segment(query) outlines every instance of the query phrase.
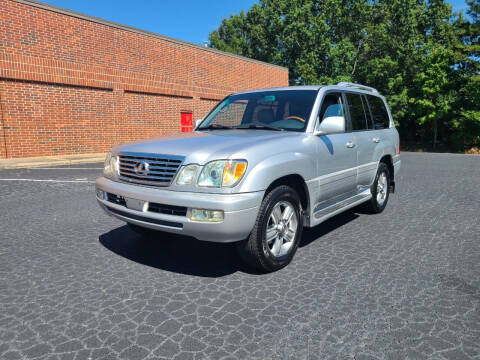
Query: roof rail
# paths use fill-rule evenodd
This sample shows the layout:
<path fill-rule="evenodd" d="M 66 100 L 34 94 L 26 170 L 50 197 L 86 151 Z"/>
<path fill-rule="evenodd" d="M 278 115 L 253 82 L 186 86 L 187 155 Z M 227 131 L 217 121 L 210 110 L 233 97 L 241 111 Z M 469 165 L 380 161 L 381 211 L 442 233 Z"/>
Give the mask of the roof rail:
<path fill-rule="evenodd" d="M 348 82 L 340 82 L 336 85 L 339 86 L 341 86 L 357 88 L 357 89 L 370 91 L 374 93 L 379 93 L 378 90 L 372 87 L 367 86 L 359 84 Z"/>

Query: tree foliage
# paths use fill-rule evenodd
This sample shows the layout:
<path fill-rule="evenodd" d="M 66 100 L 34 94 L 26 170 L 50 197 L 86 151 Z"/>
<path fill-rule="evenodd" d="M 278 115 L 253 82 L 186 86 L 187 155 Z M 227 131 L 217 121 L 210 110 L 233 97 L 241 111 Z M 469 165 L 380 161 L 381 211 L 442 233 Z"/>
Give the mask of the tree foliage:
<path fill-rule="evenodd" d="M 468 8 L 466 13 L 454 13 L 451 6 L 442 0 L 261 0 L 249 10 L 223 20 L 219 28 L 210 34 L 210 46 L 225 51 L 288 67 L 290 84 L 332 84 L 342 81 L 352 81 L 375 87 L 386 95 L 404 141 L 428 144 L 435 148 L 437 143 L 457 149 L 480 145 L 480 69 L 479 20 L 480 0 L 467 0 Z"/>

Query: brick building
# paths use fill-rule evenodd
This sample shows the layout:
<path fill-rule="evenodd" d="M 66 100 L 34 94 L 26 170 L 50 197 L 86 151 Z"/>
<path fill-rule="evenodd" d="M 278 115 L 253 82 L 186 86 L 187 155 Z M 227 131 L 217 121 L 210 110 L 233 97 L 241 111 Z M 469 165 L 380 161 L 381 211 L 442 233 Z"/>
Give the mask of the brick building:
<path fill-rule="evenodd" d="M 287 69 L 106 21 L 29 0 L 0 0 L 0 158 L 11 158 L 49 155 L 106 152 L 112 145 L 141 138 L 178 132 L 182 130 L 181 119 L 200 118 L 220 99 L 230 93 L 250 89 L 289 85 Z"/>

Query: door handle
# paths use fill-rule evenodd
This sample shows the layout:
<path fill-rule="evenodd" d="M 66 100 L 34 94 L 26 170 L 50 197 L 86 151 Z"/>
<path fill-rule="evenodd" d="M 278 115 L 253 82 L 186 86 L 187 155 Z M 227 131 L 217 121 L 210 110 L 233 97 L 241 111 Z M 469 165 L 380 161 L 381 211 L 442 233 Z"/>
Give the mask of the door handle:
<path fill-rule="evenodd" d="M 379 143 L 380 141 L 380 139 L 376 137 L 371 139 L 373 140 L 372 141 L 375 143 Z"/>
<path fill-rule="evenodd" d="M 352 148 L 356 146 L 355 145 L 352 141 L 350 141 L 346 143 L 346 147 L 348 148 Z"/>

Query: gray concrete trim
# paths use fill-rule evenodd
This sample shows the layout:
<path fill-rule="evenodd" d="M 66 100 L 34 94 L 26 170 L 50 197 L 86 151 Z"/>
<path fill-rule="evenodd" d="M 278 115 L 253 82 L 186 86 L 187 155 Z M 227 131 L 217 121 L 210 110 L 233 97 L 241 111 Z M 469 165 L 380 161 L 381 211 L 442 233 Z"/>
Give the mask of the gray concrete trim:
<path fill-rule="evenodd" d="M 281 69 L 288 71 L 288 68 L 273 64 L 222 51 L 212 48 L 206 47 L 196 44 L 162 35 L 133 27 L 128 26 L 84 14 L 47 4 L 34 0 L 9 0 L 16 2 L 54 12 L 73 17 L 88 21 L 93 22 L 123 30 L 140 34 L 156 38 L 170 42 L 195 48 L 201 50 L 211 52 L 216 54 L 230 57 Z"/>
<path fill-rule="evenodd" d="M 107 153 L 87 153 L 85 154 L 72 154 L 35 157 L 13 158 L 0 159 L 0 169 L 26 168 L 30 168 L 51 166 L 66 165 L 88 163 L 103 163 Z"/>

